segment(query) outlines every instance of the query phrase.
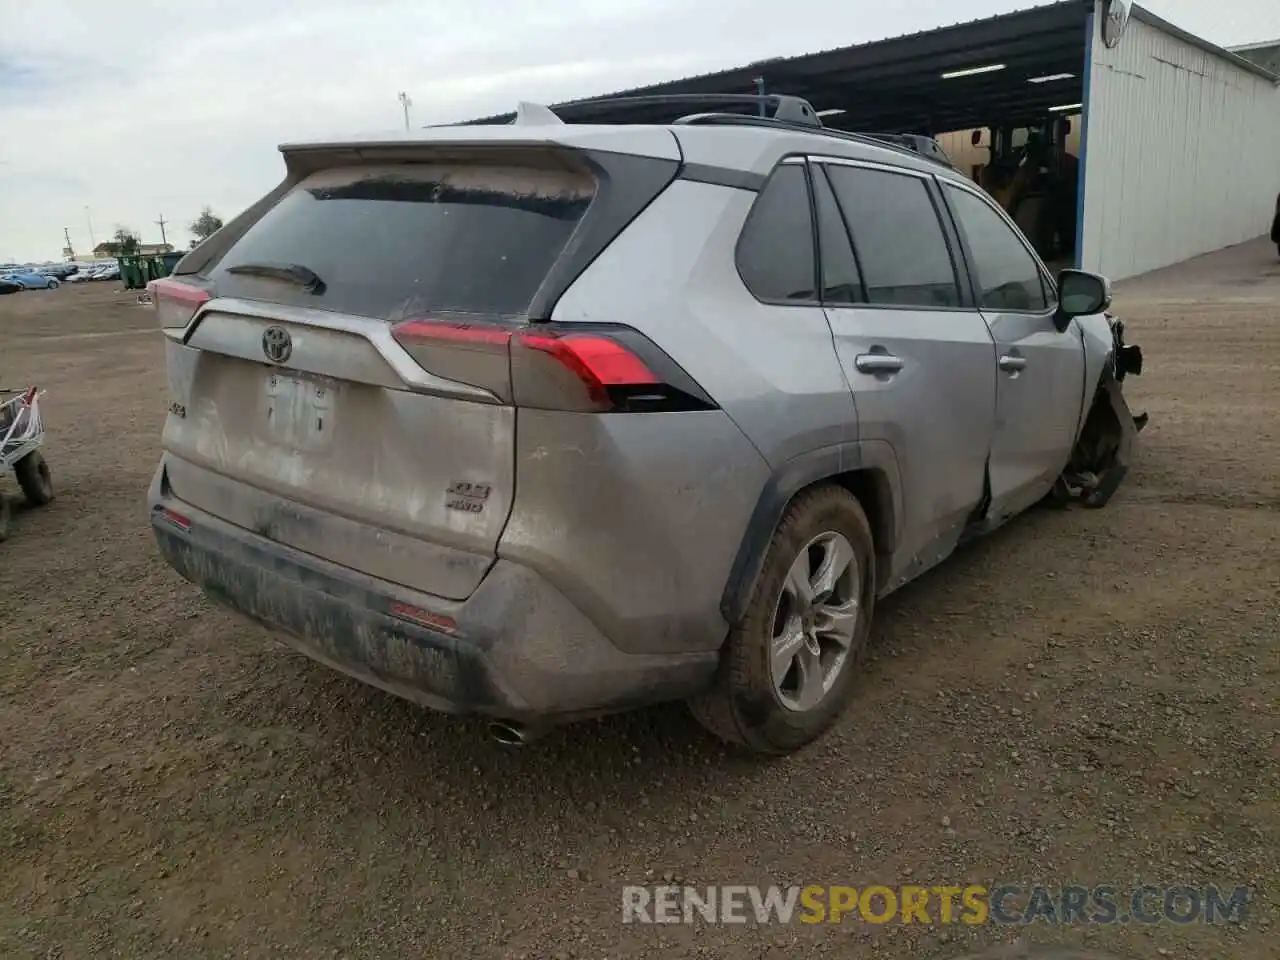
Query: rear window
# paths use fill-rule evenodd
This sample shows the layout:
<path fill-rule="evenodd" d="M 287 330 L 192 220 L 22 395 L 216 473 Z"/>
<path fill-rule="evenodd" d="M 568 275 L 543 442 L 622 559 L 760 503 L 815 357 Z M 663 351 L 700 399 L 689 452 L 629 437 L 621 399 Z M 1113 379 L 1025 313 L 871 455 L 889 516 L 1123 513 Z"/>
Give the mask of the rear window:
<path fill-rule="evenodd" d="M 209 273 L 219 295 L 284 303 L 395 321 L 433 311 L 515 316 L 525 313 L 591 201 L 596 183 L 588 175 L 562 171 L 490 166 L 399 165 L 333 169 L 306 178 L 246 232 Z M 233 267 L 265 266 L 303 266 L 324 284 L 316 293 L 289 281 L 235 273 Z"/>

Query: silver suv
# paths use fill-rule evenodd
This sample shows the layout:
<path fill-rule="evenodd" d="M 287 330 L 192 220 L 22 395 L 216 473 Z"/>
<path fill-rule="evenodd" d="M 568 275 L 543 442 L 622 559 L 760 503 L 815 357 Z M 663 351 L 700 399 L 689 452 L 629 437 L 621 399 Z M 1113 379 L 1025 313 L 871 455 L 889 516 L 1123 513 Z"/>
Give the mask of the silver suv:
<path fill-rule="evenodd" d="M 508 125 L 460 125 L 399 136 L 283 146 L 284 182 L 150 286 L 166 342 L 170 405 L 149 505 L 162 555 L 185 578 L 321 662 L 430 708 L 488 716 L 495 738 L 517 744 L 558 722 L 682 698 L 716 735 L 761 752 L 789 752 L 816 737 L 847 704 L 878 600 L 944 559 L 961 543 L 1043 500 L 1105 502 L 1123 475 L 1136 428 L 1118 387 L 1141 355 L 1124 345 L 1103 278 L 1067 269 L 1055 281 L 1007 215 L 980 189 L 931 157 L 878 139 L 822 129 L 806 103 L 766 97 L 776 115 L 699 114 L 664 123 L 567 124 L 544 108 L 526 108 Z"/>

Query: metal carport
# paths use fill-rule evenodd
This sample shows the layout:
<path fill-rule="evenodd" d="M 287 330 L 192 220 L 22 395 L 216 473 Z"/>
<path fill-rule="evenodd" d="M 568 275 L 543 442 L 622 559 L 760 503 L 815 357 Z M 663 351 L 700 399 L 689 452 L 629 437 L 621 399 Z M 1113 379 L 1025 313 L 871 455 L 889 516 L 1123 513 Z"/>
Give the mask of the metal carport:
<path fill-rule="evenodd" d="M 935 136 L 990 126 L 1028 126 L 1073 113 L 1080 114 L 1078 208 L 1075 251 L 1081 265 L 1121 278 L 1265 233 L 1280 183 L 1280 91 L 1276 77 L 1258 65 L 1189 34 L 1126 0 L 1061 0 L 1056 3 L 925 32 L 800 56 L 760 61 L 736 68 L 552 106 L 574 122 L 617 122 L 617 107 L 592 101 L 663 94 L 750 93 L 791 94 L 809 99 L 829 128 L 871 132 L 908 132 Z M 672 107 L 625 110 L 626 122 L 668 122 L 674 118 Z M 1248 152 L 1244 176 L 1222 177 L 1238 156 Z M 506 114 L 474 122 L 505 122 L 514 116 Z M 1215 200 L 1208 208 L 1202 199 L 1206 188 Z M 1206 137 L 1223 141 L 1210 148 L 1201 143 Z"/>

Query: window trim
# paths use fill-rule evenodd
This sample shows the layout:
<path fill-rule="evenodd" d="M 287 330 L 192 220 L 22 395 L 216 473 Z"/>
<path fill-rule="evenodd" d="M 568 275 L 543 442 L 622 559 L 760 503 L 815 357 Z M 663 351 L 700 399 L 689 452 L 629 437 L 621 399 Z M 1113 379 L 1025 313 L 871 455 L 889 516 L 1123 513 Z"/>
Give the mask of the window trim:
<path fill-rule="evenodd" d="M 819 283 L 818 292 L 824 307 L 839 308 L 854 308 L 870 306 L 869 298 L 861 261 L 854 243 L 848 223 L 825 164 L 811 162 L 810 167 L 811 178 L 810 185 L 812 199 L 814 224 L 818 245 L 817 257 L 819 272 Z M 858 277 L 862 299 L 856 303 L 830 302 L 826 299 L 826 279 L 823 263 L 822 231 L 817 206 L 818 201 L 816 180 L 820 177 L 831 197 L 839 224 L 839 228 L 845 235 Z"/>
<path fill-rule="evenodd" d="M 827 166 L 837 166 L 863 169 L 909 177 L 921 181 L 935 214 L 951 265 L 959 304 L 954 306 L 943 306 L 928 304 L 887 304 L 868 302 L 856 304 L 830 304 L 831 309 L 871 309 L 876 310 L 951 313 L 973 313 L 979 309 L 967 263 L 961 244 L 962 238 L 952 222 L 949 208 L 944 204 L 933 173 L 882 163 L 825 155 L 809 155 L 810 162 L 822 167 L 835 196 L 838 209 L 857 262 L 865 293 L 867 289 L 867 281 L 855 237 L 836 190 L 834 180 L 827 173 Z M 814 216 L 816 226 L 816 210 Z"/>
<path fill-rule="evenodd" d="M 1048 269 L 1016 223 L 1000 205 L 982 191 L 969 186 L 967 182 L 954 180 L 948 177 L 935 176 L 939 192 L 952 220 L 966 263 L 974 301 L 980 311 L 1024 316 L 1052 318 L 1057 312 L 1058 308 L 1056 283 L 1052 280 Z M 961 225 L 959 216 L 947 192 L 947 187 L 962 191 L 977 199 L 997 214 L 1011 230 L 1013 236 L 1030 256 L 1037 270 L 1047 305 L 1043 310 L 1018 310 L 1002 308 L 982 308 L 980 280 L 973 254 Z"/>
<path fill-rule="evenodd" d="M 788 154 L 781 158 L 765 177 L 750 206 L 734 244 L 733 257 L 735 271 L 748 294 L 758 303 L 770 306 L 787 307 L 821 307 L 821 277 L 820 256 L 815 204 L 809 167 L 805 156 L 801 154 Z M 743 276 L 740 257 L 740 248 L 752 216 L 761 200 L 765 195 L 771 181 L 783 168 L 790 166 L 800 166 L 808 205 L 811 247 L 814 265 L 812 281 L 814 285 L 815 298 L 806 300 L 765 298 L 756 294 Z"/>

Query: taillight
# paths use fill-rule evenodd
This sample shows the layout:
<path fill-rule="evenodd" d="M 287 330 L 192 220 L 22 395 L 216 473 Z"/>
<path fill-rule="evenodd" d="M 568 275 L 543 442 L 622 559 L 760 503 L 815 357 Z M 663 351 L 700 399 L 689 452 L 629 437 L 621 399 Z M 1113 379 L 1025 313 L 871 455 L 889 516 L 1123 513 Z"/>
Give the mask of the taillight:
<path fill-rule="evenodd" d="M 424 319 L 414 319 L 393 327 L 393 336 L 429 373 L 488 389 L 504 402 L 539 409 L 605 412 L 630 412 L 714 409 L 715 404 L 686 372 L 639 332 L 621 325 L 510 325 Z"/>
<path fill-rule="evenodd" d="M 162 329 L 184 329 L 202 304 L 211 299 L 211 294 L 202 288 L 167 278 L 150 281 L 146 286 Z"/>
<path fill-rule="evenodd" d="M 191 520 L 184 515 L 166 507 L 158 507 L 156 510 L 156 515 L 165 522 L 187 533 L 191 532 Z"/>

